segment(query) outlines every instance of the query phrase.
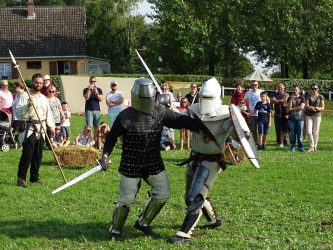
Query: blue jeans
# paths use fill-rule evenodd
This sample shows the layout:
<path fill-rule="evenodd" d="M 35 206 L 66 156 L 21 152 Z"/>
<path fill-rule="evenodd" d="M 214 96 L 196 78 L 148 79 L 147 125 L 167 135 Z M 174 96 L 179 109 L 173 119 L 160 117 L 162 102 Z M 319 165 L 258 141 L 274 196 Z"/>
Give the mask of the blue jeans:
<path fill-rule="evenodd" d="M 303 148 L 302 138 L 302 134 L 304 122 L 303 120 L 289 120 L 289 127 L 291 134 L 290 141 L 291 147 L 295 147 L 296 143 L 296 137 L 297 135 L 298 149 Z"/>

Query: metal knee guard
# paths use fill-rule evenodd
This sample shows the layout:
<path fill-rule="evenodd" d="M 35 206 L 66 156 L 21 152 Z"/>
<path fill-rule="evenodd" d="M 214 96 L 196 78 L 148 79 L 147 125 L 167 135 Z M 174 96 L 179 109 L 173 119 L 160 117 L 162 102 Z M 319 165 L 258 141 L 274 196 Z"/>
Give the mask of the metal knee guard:
<path fill-rule="evenodd" d="M 215 211 L 213 206 L 209 198 L 206 198 L 204 202 L 202 210 L 205 217 L 208 223 L 209 222 L 215 222 L 218 216 Z"/>
<path fill-rule="evenodd" d="M 116 208 L 115 212 L 114 210 L 112 225 L 109 230 L 110 233 L 114 233 L 121 234 L 122 230 L 126 220 L 129 213 L 130 207 L 125 206 L 127 205 L 121 206 L 120 207 L 117 203 Z"/>
<path fill-rule="evenodd" d="M 157 215 L 161 210 L 165 204 L 165 202 L 162 203 L 156 200 L 154 196 L 150 197 L 149 197 L 145 205 L 144 206 L 143 211 L 141 214 L 139 219 L 138 220 L 140 226 L 149 226 L 150 224 Z"/>
<path fill-rule="evenodd" d="M 195 174 L 193 178 L 191 187 L 189 193 L 185 198 L 185 201 L 188 206 L 188 211 L 197 208 L 195 204 L 194 199 L 196 199 L 197 196 L 205 185 L 210 173 L 210 172 L 207 168 L 203 166 L 199 166 L 196 170 Z"/>

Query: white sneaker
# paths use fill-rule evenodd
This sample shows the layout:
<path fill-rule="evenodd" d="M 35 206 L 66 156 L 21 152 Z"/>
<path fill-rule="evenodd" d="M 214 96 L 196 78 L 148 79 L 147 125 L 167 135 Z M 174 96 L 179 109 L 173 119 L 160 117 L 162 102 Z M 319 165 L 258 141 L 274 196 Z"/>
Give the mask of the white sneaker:
<path fill-rule="evenodd" d="M 279 147 L 282 147 L 280 148 L 284 147 L 284 144 L 280 144 Z"/>

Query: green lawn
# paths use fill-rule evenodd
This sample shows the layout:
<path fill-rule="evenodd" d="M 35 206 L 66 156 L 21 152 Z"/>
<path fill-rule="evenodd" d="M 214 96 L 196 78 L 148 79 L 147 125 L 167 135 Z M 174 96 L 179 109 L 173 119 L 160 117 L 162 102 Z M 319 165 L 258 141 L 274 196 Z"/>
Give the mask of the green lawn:
<path fill-rule="evenodd" d="M 101 173 L 97 173 L 70 187 L 54 195 L 50 192 L 64 184 L 58 167 L 54 165 L 54 159 L 51 151 L 45 151 L 39 176 L 47 184 L 43 185 L 28 183 L 28 189 L 16 186 L 17 167 L 21 152 L 12 148 L 9 152 L 0 152 L 1 171 L 0 176 L 0 249 L 215 249 L 333 249 L 333 228 L 332 207 L 333 183 L 332 178 L 333 166 L 332 159 L 333 117 L 324 115 L 321 126 L 318 152 L 308 153 L 290 153 L 288 148 L 279 148 L 274 142 L 274 127 L 270 129 L 268 138 L 267 151 L 259 153 L 261 160 L 261 169 L 255 169 L 248 161 L 237 165 L 229 164 L 226 171 L 220 173 L 209 194 L 217 212 L 224 222 L 222 226 L 214 230 L 194 230 L 194 241 L 181 245 L 167 245 L 166 240 L 178 231 L 186 213 L 186 207 L 183 199 L 185 184 L 185 167 L 180 168 L 167 161 L 165 163 L 172 190 L 172 196 L 152 225 L 155 231 L 161 235 L 158 239 L 147 238 L 133 227 L 148 196 L 149 187 L 144 183 L 131 210 L 122 234 L 126 240 L 122 243 L 109 241 L 107 232 L 117 198 L 120 175 L 117 170 L 120 160 L 121 148 L 118 142 L 110 158 L 113 162 L 105 176 Z M 181 163 L 188 155 L 189 151 L 174 151 L 162 152 L 163 159 Z M 68 182 L 95 166 L 91 165 L 83 169 L 79 167 L 62 167 Z M 84 117 L 75 116 L 71 117 L 71 140 L 84 126 Z M 179 134 L 176 130 L 176 142 L 179 142 Z M 203 217 L 198 225 L 205 223 Z M 107 121 L 107 117 L 103 115 L 102 120 Z M 304 148 L 308 149 L 307 141 Z"/>

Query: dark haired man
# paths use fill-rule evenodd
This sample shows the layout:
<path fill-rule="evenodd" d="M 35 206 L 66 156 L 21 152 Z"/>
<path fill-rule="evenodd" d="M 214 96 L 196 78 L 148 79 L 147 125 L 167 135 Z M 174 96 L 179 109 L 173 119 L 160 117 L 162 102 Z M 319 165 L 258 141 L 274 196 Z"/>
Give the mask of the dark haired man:
<path fill-rule="evenodd" d="M 96 77 L 92 76 L 91 76 L 89 80 L 89 84 L 88 87 L 83 90 L 83 97 L 84 97 L 86 101 L 85 106 L 85 110 L 86 124 L 91 126 L 90 127 L 94 126 L 94 140 L 96 140 L 98 134 L 98 130 L 100 119 L 100 114 L 101 114 L 99 101 L 100 103 L 103 99 L 103 94 L 101 89 L 96 87 Z"/>
<path fill-rule="evenodd" d="M 44 82 L 41 74 L 38 73 L 33 75 L 31 83 L 33 88 L 29 90 L 30 96 L 24 91 L 21 95 L 19 101 L 16 107 L 16 111 L 19 116 L 21 121 L 26 121 L 25 130 L 19 134 L 19 140 L 23 147 L 22 153 L 18 168 L 18 180 L 17 182 L 18 186 L 27 187 L 26 181 L 26 177 L 29 166 L 31 163 L 30 172 L 30 182 L 35 183 L 44 184 L 39 178 L 39 170 L 43 152 L 43 147 L 45 136 L 44 132 L 40 123 L 41 120 L 45 129 L 47 123 L 51 130 L 51 136 L 54 137 L 55 133 L 55 122 L 47 98 L 40 92 Z M 33 103 L 37 111 L 38 115 L 34 109 Z M 40 121 L 38 118 L 39 114 Z"/>

